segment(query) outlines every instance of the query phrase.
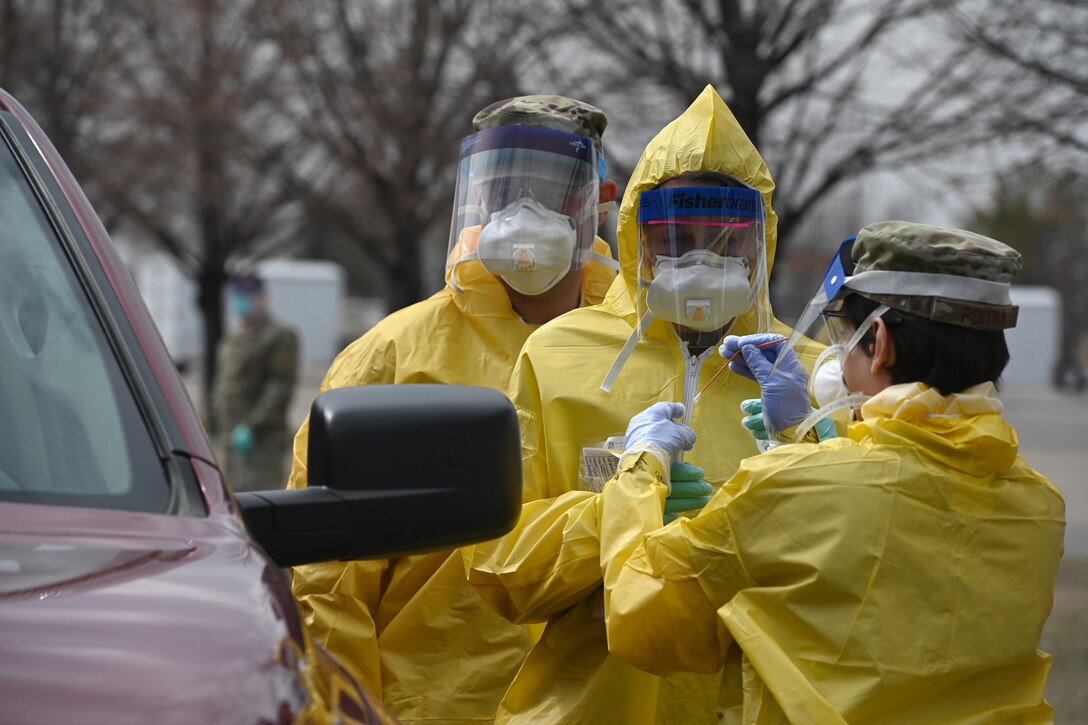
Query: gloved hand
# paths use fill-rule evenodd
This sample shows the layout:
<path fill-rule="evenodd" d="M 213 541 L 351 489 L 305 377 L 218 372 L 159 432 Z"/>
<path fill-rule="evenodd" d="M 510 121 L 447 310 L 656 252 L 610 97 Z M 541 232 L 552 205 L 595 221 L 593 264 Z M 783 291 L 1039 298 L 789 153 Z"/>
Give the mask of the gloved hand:
<path fill-rule="evenodd" d="M 243 454 L 248 453 L 255 446 L 255 437 L 249 426 L 245 424 L 237 424 L 231 432 L 230 445 L 237 452 Z"/>
<path fill-rule="evenodd" d="M 762 412 L 762 401 L 758 399 L 749 399 L 742 401 L 740 408 L 746 415 L 741 421 L 741 425 L 758 441 L 767 441 L 769 438 L 764 423 Z"/>
<path fill-rule="evenodd" d="M 782 335 L 757 334 L 740 337 L 727 336 L 718 350 L 725 359 L 732 359 L 729 366 L 732 371 L 759 383 L 761 388 L 762 416 L 765 429 L 769 437 L 777 437 L 779 433 L 802 422 L 812 409 L 807 387 L 808 373 Z M 773 376 L 771 370 L 777 360 L 778 365 Z M 739 349 L 740 355 L 733 358 Z"/>
<path fill-rule="evenodd" d="M 679 459 L 681 452 L 692 449 L 697 436 L 691 428 L 674 420 L 683 417 L 685 409 L 682 403 L 666 402 L 658 402 L 631 418 L 626 431 L 625 452 L 635 450 L 649 450 L 662 457 L 662 463 L 669 465 Z"/>
<path fill-rule="evenodd" d="M 742 418 L 741 423 L 757 441 L 768 441 L 769 437 L 765 428 L 762 412 L 762 403 L 760 399 L 750 399 L 742 402 L 740 406 L 742 412 L 747 413 L 746 417 Z M 831 418 L 825 418 L 816 423 L 814 428 L 820 441 L 837 437 L 837 432 L 834 422 Z"/>
<path fill-rule="evenodd" d="M 670 471 L 671 489 L 665 502 L 664 515 L 664 523 L 669 523 L 679 517 L 680 513 L 696 511 L 704 507 L 708 503 L 713 492 L 713 487 L 703 479 L 705 471 L 701 468 L 685 462 L 677 462 L 672 465 Z"/>

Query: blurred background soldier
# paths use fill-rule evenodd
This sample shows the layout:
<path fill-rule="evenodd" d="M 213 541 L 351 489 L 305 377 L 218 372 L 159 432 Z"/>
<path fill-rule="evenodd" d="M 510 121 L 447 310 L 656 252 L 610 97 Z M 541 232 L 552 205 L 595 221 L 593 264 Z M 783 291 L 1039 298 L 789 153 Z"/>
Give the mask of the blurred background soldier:
<path fill-rule="evenodd" d="M 296 333 L 273 320 L 268 313 L 262 280 L 255 277 L 234 278 L 228 285 L 229 307 L 241 322 L 238 329 L 222 339 L 217 350 L 218 370 L 212 391 L 208 431 L 216 444 L 218 454 L 229 484 L 234 491 L 258 490 L 282 487 L 285 480 L 286 451 L 290 440 L 286 417 L 297 375 L 298 343 Z"/>

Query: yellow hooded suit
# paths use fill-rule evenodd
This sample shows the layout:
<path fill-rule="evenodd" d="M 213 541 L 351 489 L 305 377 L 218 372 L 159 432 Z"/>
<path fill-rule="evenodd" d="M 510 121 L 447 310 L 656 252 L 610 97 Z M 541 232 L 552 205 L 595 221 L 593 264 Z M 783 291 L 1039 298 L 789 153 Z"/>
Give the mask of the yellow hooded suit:
<path fill-rule="evenodd" d="M 786 445 L 747 460 L 697 517 L 661 529 L 664 468 L 651 454 L 625 455 L 620 475 L 604 489 L 602 555 L 610 598 L 607 617 L 609 647 L 628 661 L 655 672 L 714 671 L 730 656 L 743 651 L 743 723 L 897 724 L 1053 723 L 1053 711 L 1043 698 L 1050 657 L 1036 649 L 1050 609 L 1064 533 L 1064 504 L 1058 490 L 1018 456 L 1016 432 L 1004 421 L 992 382 L 946 396 L 920 382 L 889 386 L 862 406 L 864 420 L 849 424 L 848 436 L 814 444 Z"/>
<path fill-rule="evenodd" d="M 722 685 L 723 673 L 660 678 L 640 671 L 608 653 L 603 615 L 599 496 L 585 484 L 585 450 L 602 446 L 610 437 L 623 435 L 630 418 L 655 402 L 690 400 L 725 364 L 713 347 L 701 355 L 690 355 L 670 322 L 653 320 L 607 392 L 600 390 L 603 381 L 638 324 L 639 194 L 677 176 L 702 170 L 728 174 L 760 192 L 764 201 L 767 266 L 773 264 L 777 219 L 770 204 L 774 185 L 764 161 L 714 89 L 708 86 L 693 104 L 649 143 L 629 182 L 619 213 L 618 241 L 621 271 L 601 304 L 572 311 L 543 326 L 528 339 L 513 372 L 510 391 L 522 429 L 525 506 L 517 528 L 503 538 L 463 550 L 470 581 L 494 609 L 513 622 L 548 622 L 502 702 L 496 722 L 557 723 L 684 723 L 717 722 Z M 705 468 L 706 480 L 717 487 L 733 475 L 741 459 L 758 453 L 754 440 L 740 425 L 740 401 L 760 397 L 757 384 L 726 371 L 713 382 L 694 407 L 690 423 L 700 438 L 685 460 Z M 736 320 L 729 334 L 759 332 L 755 309 Z M 726 668 L 726 677 L 739 676 L 739 661 Z M 788 335 L 791 330 L 773 321 L 771 330 Z"/>
<path fill-rule="evenodd" d="M 459 554 L 444 551 L 388 560 L 325 563 L 294 568 L 293 588 L 315 640 L 336 655 L 349 672 L 376 694 L 402 722 L 473 723 L 490 722 L 499 701 L 527 652 L 531 640 L 526 629 L 504 620 L 488 608 L 466 580 Z M 321 385 L 321 390 L 357 385 L 430 383 L 479 385 L 503 390 L 521 344 L 537 326 L 524 322 L 513 308 L 502 284 L 475 260 L 458 267 L 459 292 L 453 288 L 447 271 L 447 286 L 427 299 L 393 313 L 339 354 Z M 616 272 L 606 264 L 592 260 L 583 270 L 582 304 L 599 303 Z M 308 418 L 296 434 L 289 489 L 307 486 Z M 603 258 L 609 256 L 608 244 L 597 238 L 591 250 Z M 451 257 L 463 253 L 459 246 L 452 250 Z"/>

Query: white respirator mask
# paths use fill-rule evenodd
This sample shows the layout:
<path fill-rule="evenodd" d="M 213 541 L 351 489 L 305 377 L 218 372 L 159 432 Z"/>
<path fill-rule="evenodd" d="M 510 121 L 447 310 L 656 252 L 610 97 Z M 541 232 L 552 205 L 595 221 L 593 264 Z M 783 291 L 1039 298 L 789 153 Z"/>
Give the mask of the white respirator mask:
<path fill-rule="evenodd" d="M 834 354 L 828 357 L 825 362 L 814 369 L 809 382 L 811 395 L 817 402 L 818 407 L 824 407 L 848 395 L 849 391 L 843 378 L 843 368 L 839 353 L 844 351 L 836 350 Z"/>
<path fill-rule="evenodd" d="M 659 256 L 654 261 L 654 278 L 648 284 L 646 304 L 654 316 L 700 332 L 721 329 L 731 320 L 744 313 L 751 307 L 753 291 L 750 286 L 747 258 L 723 257 L 705 249 L 695 249 L 687 252 L 678 258 Z"/>
<path fill-rule="evenodd" d="M 492 214 L 480 234 L 477 247 L 477 254 L 481 263 L 488 272 L 502 278 L 512 289 L 527 295 L 539 295 L 552 288 L 570 271 L 577 243 L 576 222 L 569 216 L 550 210 L 531 198 L 522 196 L 505 208 Z"/>

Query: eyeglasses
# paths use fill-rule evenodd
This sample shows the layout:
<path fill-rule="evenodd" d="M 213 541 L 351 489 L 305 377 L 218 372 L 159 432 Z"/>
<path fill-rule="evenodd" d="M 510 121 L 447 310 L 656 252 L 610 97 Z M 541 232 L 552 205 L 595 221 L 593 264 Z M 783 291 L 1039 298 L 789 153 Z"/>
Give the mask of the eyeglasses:
<path fill-rule="evenodd" d="M 841 310 L 824 310 L 822 313 L 828 332 L 828 339 L 833 343 L 841 343 L 846 341 L 850 336 L 855 326 L 853 322 L 847 314 Z"/>
<path fill-rule="evenodd" d="M 848 340 L 852 336 L 857 325 L 846 312 L 840 309 L 828 309 L 821 313 L 825 321 L 828 332 L 829 340 L 834 343 L 842 343 Z M 892 327 L 900 325 L 904 322 L 904 318 L 889 310 L 885 311 L 880 317 L 884 323 Z"/>

